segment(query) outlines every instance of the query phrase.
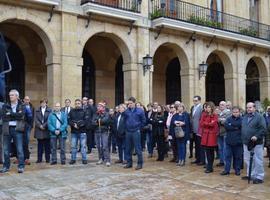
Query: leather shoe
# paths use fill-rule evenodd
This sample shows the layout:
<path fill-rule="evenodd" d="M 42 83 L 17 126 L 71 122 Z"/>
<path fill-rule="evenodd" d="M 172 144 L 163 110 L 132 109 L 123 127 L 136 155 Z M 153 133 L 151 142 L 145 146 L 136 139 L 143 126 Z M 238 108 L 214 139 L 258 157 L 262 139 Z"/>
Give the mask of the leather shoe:
<path fill-rule="evenodd" d="M 249 176 L 244 176 L 240 178 L 243 180 L 248 180 L 249 178 Z"/>
<path fill-rule="evenodd" d="M 206 164 L 201 162 L 196 164 L 199 166 L 202 166 Z"/>
<path fill-rule="evenodd" d="M 63 161 L 62 160 L 61 165 L 65 165 L 66 163 L 67 162 Z"/>
<path fill-rule="evenodd" d="M 198 161 L 192 161 L 191 164 L 198 164 L 200 162 Z"/>
<path fill-rule="evenodd" d="M 72 165 L 76 163 L 76 161 L 74 160 L 70 160 L 69 164 Z"/>
<path fill-rule="evenodd" d="M 135 170 L 139 170 L 142 169 L 142 165 L 137 165 L 135 169 Z"/>
<path fill-rule="evenodd" d="M 220 167 L 224 166 L 224 163 L 219 163 L 215 166 Z"/>
<path fill-rule="evenodd" d="M 219 174 L 223 176 L 225 175 L 229 175 L 231 173 L 224 171 Z"/>
<path fill-rule="evenodd" d="M 235 172 L 236 177 L 237 176 L 240 176 L 240 172 Z"/>
<path fill-rule="evenodd" d="M 51 162 L 50 166 L 51 165 L 56 165 L 58 163 L 56 162 Z"/>
<path fill-rule="evenodd" d="M 82 163 L 82 164 L 86 165 L 87 164 L 87 160 L 83 160 Z"/>
<path fill-rule="evenodd" d="M 115 164 L 123 163 L 123 161 L 121 160 L 117 160 L 116 159 Z"/>
<path fill-rule="evenodd" d="M 205 173 L 212 173 L 214 171 L 212 170 L 207 170 L 209 169 L 205 170 Z"/>
<path fill-rule="evenodd" d="M 132 165 L 128 165 L 128 164 L 124 166 L 125 169 L 132 168 Z"/>
<path fill-rule="evenodd" d="M 265 181 L 258 179 L 254 179 L 253 182 L 253 184 L 261 184 Z"/>

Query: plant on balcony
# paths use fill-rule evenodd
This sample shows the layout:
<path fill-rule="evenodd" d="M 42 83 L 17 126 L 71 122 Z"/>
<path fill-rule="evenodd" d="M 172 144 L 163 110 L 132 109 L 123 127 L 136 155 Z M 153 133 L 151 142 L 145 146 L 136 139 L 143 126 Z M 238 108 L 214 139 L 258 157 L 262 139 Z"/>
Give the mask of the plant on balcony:
<path fill-rule="evenodd" d="M 150 17 L 152 20 L 162 16 L 162 10 L 159 8 L 157 6 L 151 14 Z"/>
<path fill-rule="evenodd" d="M 208 19 L 206 19 L 206 18 L 193 15 L 192 15 L 186 20 L 189 22 L 196 24 L 207 26 L 217 28 L 222 28 L 222 23 L 220 22 L 215 21 Z"/>
<path fill-rule="evenodd" d="M 239 29 L 239 33 L 250 36 L 256 37 L 258 35 L 258 31 L 253 27 L 244 28 L 240 27 Z"/>

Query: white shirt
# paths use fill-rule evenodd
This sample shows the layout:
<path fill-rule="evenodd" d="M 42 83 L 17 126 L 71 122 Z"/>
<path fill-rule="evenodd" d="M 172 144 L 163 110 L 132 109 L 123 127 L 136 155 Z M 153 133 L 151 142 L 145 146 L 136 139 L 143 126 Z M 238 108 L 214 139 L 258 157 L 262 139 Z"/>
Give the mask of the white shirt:
<path fill-rule="evenodd" d="M 202 104 L 197 104 L 199 105 L 194 105 L 192 115 L 193 117 L 196 111 L 201 105 Z"/>
<path fill-rule="evenodd" d="M 43 116 L 45 115 L 46 107 L 42 108 L 44 107 L 41 107 L 41 111 Z"/>
<path fill-rule="evenodd" d="M 69 114 L 70 110 L 70 107 L 65 107 L 65 113 L 68 114 Z"/>
<path fill-rule="evenodd" d="M 120 114 L 117 120 L 117 131 L 118 129 L 121 118 L 122 114 Z"/>

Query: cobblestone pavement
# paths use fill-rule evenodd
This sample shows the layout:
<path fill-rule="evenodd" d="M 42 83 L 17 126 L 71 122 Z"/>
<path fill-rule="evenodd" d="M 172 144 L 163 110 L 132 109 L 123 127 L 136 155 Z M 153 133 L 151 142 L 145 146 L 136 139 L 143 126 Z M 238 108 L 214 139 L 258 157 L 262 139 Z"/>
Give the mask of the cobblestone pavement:
<path fill-rule="evenodd" d="M 0 174 L 0 200 L 11 200 L 15 199 L 20 200 L 45 200 L 50 199 L 55 200 L 104 199 L 141 199 L 145 200 L 156 199 L 177 199 L 194 200 L 198 199 L 203 200 L 229 200 L 270 199 L 270 169 L 265 166 L 266 172 L 266 178 L 264 184 L 257 185 L 249 184 L 233 174 L 225 177 L 219 175 L 223 168 L 215 168 L 214 174 L 205 174 L 203 167 L 195 166 L 190 164 L 191 160 L 187 158 L 187 164 L 183 167 L 178 167 L 173 163 L 168 163 L 169 157 L 163 162 L 155 162 L 155 158 L 147 159 L 145 156 L 145 164 L 143 169 L 139 171 L 132 169 L 123 169 L 121 164 L 114 164 L 110 167 L 96 165 L 96 151 L 88 157 L 90 161 L 88 165 L 82 165 L 80 157 L 76 164 L 72 166 L 68 165 L 62 166 L 60 164 L 53 166 L 44 163 L 35 165 L 36 153 L 35 147 L 32 151 L 31 165 L 26 167 L 26 171 L 22 174 L 18 174 L 16 170 L 16 166 L 12 165 L 11 171 L 5 174 Z M 114 154 L 112 160 L 116 161 L 116 154 Z M 70 155 L 67 154 L 69 162 Z M 137 157 L 134 157 L 135 162 Z"/>

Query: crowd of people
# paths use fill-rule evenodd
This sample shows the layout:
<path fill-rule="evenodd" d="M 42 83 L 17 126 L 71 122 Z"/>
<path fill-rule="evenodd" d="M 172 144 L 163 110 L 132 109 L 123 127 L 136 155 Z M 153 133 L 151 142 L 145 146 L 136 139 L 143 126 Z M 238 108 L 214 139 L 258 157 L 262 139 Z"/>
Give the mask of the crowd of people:
<path fill-rule="evenodd" d="M 172 157 L 169 162 L 175 162 L 177 166 L 183 167 L 186 163 L 187 147 L 189 143 L 189 158 L 193 159 L 193 151 L 195 159 L 192 163 L 205 168 L 205 173 L 212 173 L 214 168 L 214 159 L 220 159 L 216 167 L 223 167 L 222 176 L 230 174 L 232 167 L 235 175 L 239 176 L 245 162 L 247 171 L 245 176 L 241 178 L 245 180 L 252 179 L 254 184 L 264 183 L 264 146 L 267 150 L 267 156 L 270 157 L 270 106 L 263 114 L 258 112 L 254 103 L 247 103 L 245 112 L 236 106 L 232 106 L 231 102 L 221 101 L 217 107 L 213 102 L 206 102 L 202 104 L 200 96 L 194 96 L 190 113 L 182 102 L 177 101 L 169 105 L 161 105 L 157 102 L 150 103 L 145 107 L 133 97 L 112 109 L 108 108 L 104 100 L 95 105 L 93 99 L 84 98 L 75 100 L 73 108 L 69 99 L 65 99 L 65 106 L 61 107 L 60 103 L 56 103 L 53 109 L 49 108 L 47 99 L 41 99 L 39 108 L 34 109 L 28 96 L 21 101 L 17 90 L 10 90 L 9 95 L 9 102 L 0 104 L 1 114 L 1 120 L 0 161 L 3 165 L 1 173 L 9 172 L 10 168 L 10 155 L 15 154 L 17 159 L 18 167 L 18 173 L 23 173 L 26 165 L 30 164 L 30 157 L 29 144 L 31 132 L 34 132 L 34 137 L 37 141 L 37 163 L 43 162 L 43 155 L 45 151 L 45 162 L 53 165 L 57 165 L 57 149 L 60 148 L 60 158 L 62 166 L 66 164 L 66 140 L 70 140 L 71 158 L 68 164 L 73 165 L 77 162 L 76 156 L 79 151 L 82 157 L 82 164 L 87 164 L 87 154 L 91 153 L 93 147 L 98 149 L 98 165 L 104 164 L 109 167 L 111 163 L 111 153 L 118 153 L 118 159 L 115 163 L 122 163 L 124 168 L 133 168 L 133 155 L 137 155 L 137 163 L 136 170 L 142 169 L 144 161 L 143 156 L 144 151 L 148 151 L 148 158 L 152 158 L 157 148 L 157 162 L 163 162 L 164 158 L 170 156 L 168 152 L 172 150 Z M 250 169 L 250 152 L 254 153 L 253 165 Z"/>

